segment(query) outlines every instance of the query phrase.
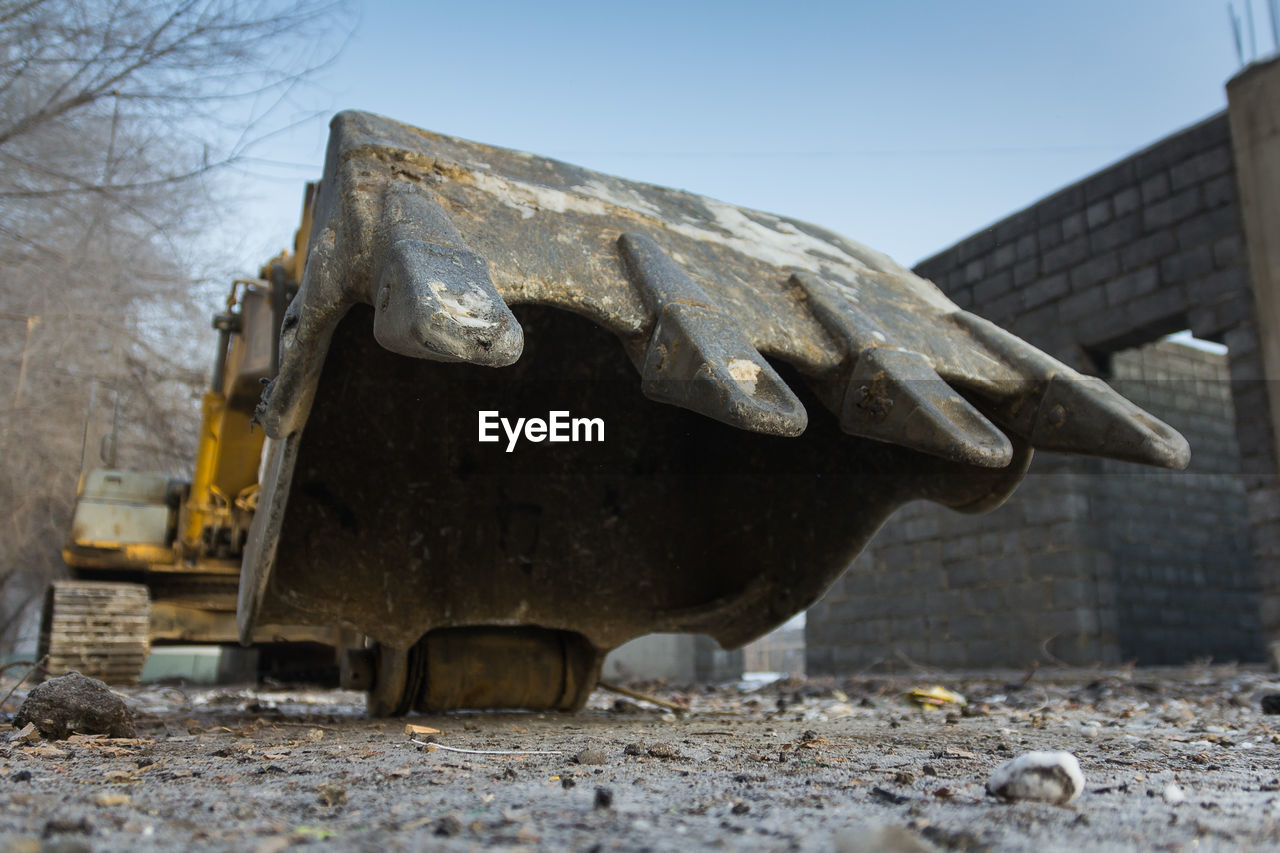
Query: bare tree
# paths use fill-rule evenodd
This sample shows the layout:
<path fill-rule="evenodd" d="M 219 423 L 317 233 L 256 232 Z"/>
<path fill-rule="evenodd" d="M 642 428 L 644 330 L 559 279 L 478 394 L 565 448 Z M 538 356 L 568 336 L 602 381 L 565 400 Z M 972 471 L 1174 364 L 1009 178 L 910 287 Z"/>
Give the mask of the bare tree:
<path fill-rule="evenodd" d="M 112 434 L 112 462 L 120 466 L 187 474 L 195 438 L 196 406 L 212 344 L 205 330 L 212 305 L 185 248 L 209 221 L 218 201 L 217 170 L 241 160 L 273 126 L 307 115 L 305 82 L 335 51 L 352 20 L 346 3 L 317 0 L 0 0 L 0 544 L 0 632 L 61 566 L 58 549 L 66 537 L 79 469 L 99 464 L 99 438 Z"/>

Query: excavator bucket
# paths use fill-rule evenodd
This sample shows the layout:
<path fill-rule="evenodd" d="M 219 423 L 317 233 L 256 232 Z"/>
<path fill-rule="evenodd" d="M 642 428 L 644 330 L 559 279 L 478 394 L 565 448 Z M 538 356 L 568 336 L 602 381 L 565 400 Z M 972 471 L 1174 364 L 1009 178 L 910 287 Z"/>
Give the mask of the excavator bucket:
<path fill-rule="evenodd" d="M 296 294 L 282 315 L 278 368 L 255 415 L 269 438 L 257 510 L 245 550 L 237 623 L 246 642 L 261 625 L 339 626 L 362 638 L 347 656 L 345 682 L 370 689 L 373 713 L 472 707 L 576 708 L 593 688 L 605 652 L 650 632 L 703 632 L 732 648 L 762 635 L 820 597 L 897 506 L 921 498 L 973 513 L 999 505 L 1021 481 L 1035 447 L 1179 468 L 1188 464 L 1189 448 L 1180 434 L 1111 391 L 948 300 L 934 285 L 871 249 L 806 223 L 422 130 L 369 114 L 348 112 L 334 118 L 323 178 L 304 220 L 311 224 Z"/>

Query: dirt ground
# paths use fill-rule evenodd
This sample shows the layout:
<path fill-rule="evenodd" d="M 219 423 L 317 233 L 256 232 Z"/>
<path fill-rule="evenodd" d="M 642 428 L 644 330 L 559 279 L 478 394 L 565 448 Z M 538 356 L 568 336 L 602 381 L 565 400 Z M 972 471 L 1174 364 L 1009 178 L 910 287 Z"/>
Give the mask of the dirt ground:
<path fill-rule="evenodd" d="M 364 718 L 362 694 L 300 689 L 183 689 L 157 686 L 121 691 L 135 708 L 139 738 L 124 741 L 78 735 L 61 742 L 9 740 L 0 746 L 0 850 L 222 850 L 270 852 L 303 845 L 319 850 L 1043 850 L 1280 850 L 1280 717 L 1262 713 L 1261 698 L 1280 691 L 1276 675 L 1240 668 L 1177 669 L 911 675 L 684 687 L 645 685 L 652 694 L 690 706 L 680 714 L 598 690 L 581 714 L 463 713 L 392 720 Z M 1078 756 L 1086 791 L 1070 806 L 1000 802 L 985 794 L 985 782 L 998 764 L 1032 749 L 1068 750 Z M 968 697 L 965 709 L 920 709 L 906 702 L 906 690 L 939 683 Z M 405 723 L 438 729 L 437 745 L 414 745 Z M 14 711 L 24 692 L 20 689 L 4 708 Z"/>

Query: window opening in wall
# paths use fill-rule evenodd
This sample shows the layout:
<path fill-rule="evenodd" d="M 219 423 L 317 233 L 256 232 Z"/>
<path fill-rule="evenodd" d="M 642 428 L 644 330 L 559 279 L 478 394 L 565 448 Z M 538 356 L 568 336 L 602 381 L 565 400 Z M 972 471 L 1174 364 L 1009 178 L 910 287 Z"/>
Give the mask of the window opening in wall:
<path fill-rule="evenodd" d="M 1191 467 L 1181 472 L 1146 469 L 1106 460 L 1091 487 L 1091 515 L 1113 567 L 1114 620 L 1121 657 L 1146 665 L 1180 665 L 1197 659 L 1248 660 L 1262 647 L 1257 591 L 1226 347 L 1197 337 L 1184 330 L 1110 354 L 1110 383 L 1125 396 L 1182 432 L 1192 447 Z"/>
<path fill-rule="evenodd" d="M 788 676 L 802 676 L 805 672 L 805 646 L 804 635 L 806 614 L 802 612 L 793 617 L 777 629 L 744 647 L 744 678 L 748 680 L 768 680 Z"/>

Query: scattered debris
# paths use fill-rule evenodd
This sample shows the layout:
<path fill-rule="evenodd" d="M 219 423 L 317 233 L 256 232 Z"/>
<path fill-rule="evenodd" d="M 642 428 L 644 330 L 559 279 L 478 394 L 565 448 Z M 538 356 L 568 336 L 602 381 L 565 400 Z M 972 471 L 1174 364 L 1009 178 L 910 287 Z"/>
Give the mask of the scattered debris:
<path fill-rule="evenodd" d="M 951 705 L 962 707 L 967 704 L 964 696 L 940 686 L 936 685 L 928 688 L 918 688 L 909 692 L 906 697 L 911 703 L 923 708 L 941 708 Z"/>
<path fill-rule="evenodd" d="M 654 744 L 647 749 L 647 755 L 654 758 L 665 759 L 677 759 L 682 757 L 678 750 L 666 743 L 659 742 Z"/>
<path fill-rule="evenodd" d="M 870 792 L 870 797 L 895 805 L 900 805 L 909 802 L 912 798 L 897 794 L 878 786 L 872 788 Z"/>
<path fill-rule="evenodd" d="M 21 742 L 30 743 L 38 741 L 42 737 L 39 731 L 33 723 L 28 723 L 9 737 L 10 742 Z"/>
<path fill-rule="evenodd" d="M 597 685 L 598 688 L 624 696 L 631 699 L 647 702 L 672 711 L 681 712 L 687 712 L 689 709 L 687 705 L 683 705 L 644 693 L 600 680 Z"/>
<path fill-rule="evenodd" d="M 65 675 L 51 679 L 32 688 L 13 721 L 16 726 L 24 726 L 31 722 L 47 739 L 62 740 L 74 733 L 103 734 L 116 738 L 137 738 L 132 712 L 121 698 L 115 694 L 102 682 L 73 671 Z"/>
<path fill-rule="evenodd" d="M 546 751 L 511 750 L 474 750 L 451 747 L 443 744 L 426 742 L 415 739 L 411 739 L 410 743 L 427 748 L 427 751 L 442 750 L 455 753 L 478 755 L 563 755 L 565 752 L 556 750 Z"/>
<path fill-rule="evenodd" d="M 122 793 L 107 791 L 100 791 L 93 796 L 92 800 L 95 805 L 103 807 L 108 807 L 129 805 L 133 802 L 130 796 Z"/>
<path fill-rule="evenodd" d="M 613 803 L 613 794 L 611 789 L 606 787 L 598 787 L 595 792 L 594 799 L 594 809 L 606 809 L 611 807 Z"/>
<path fill-rule="evenodd" d="M 605 751 L 597 747 L 586 747 L 575 755 L 575 761 L 580 764 L 589 765 L 603 765 L 607 763 L 607 755 Z"/>
<path fill-rule="evenodd" d="M 457 815 L 449 814 L 440 818 L 436 823 L 434 834 L 438 836 L 450 837 L 459 835 L 463 830 L 463 823 Z"/>
<path fill-rule="evenodd" d="M 977 754 L 967 750 L 947 747 L 934 753 L 933 757 L 937 759 L 961 759 L 972 760 L 978 758 Z"/>
<path fill-rule="evenodd" d="M 418 735 L 441 734 L 441 730 L 432 727 L 413 724 L 406 724 L 404 728 L 404 733 L 410 735 Z"/>
<path fill-rule="evenodd" d="M 346 803 L 348 798 L 347 790 L 345 786 L 335 783 L 330 783 L 320 786 L 317 790 L 317 802 L 326 807 L 333 807 Z"/>
<path fill-rule="evenodd" d="M 1004 763 L 995 770 L 987 784 L 987 792 L 1005 801 L 1032 800 L 1063 804 L 1070 802 L 1084 790 L 1084 779 L 1077 758 L 1069 752 L 1031 751 Z"/>

